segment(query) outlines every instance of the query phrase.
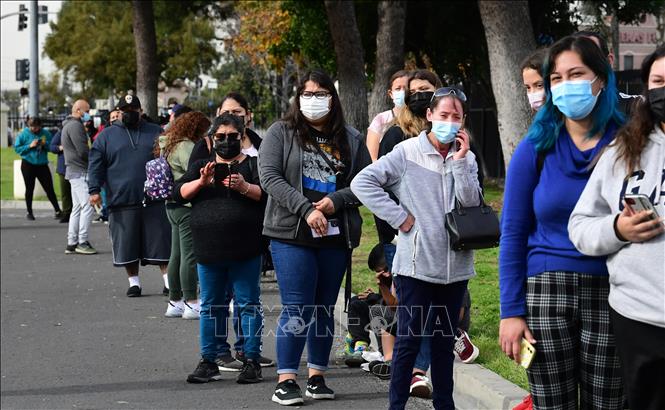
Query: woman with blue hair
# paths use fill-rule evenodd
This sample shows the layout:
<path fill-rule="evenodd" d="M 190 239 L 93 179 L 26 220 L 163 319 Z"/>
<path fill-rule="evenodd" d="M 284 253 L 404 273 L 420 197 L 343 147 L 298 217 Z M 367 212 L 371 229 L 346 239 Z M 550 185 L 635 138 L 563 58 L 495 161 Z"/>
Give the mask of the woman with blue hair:
<path fill-rule="evenodd" d="M 581 254 L 570 241 L 567 229 L 568 220 L 602 151 L 613 139 L 624 118 L 617 108 L 617 93 L 614 74 L 599 48 L 588 38 L 568 36 L 551 46 L 543 68 L 546 95 L 545 104 L 538 112 L 524 139 L 517 147 L 508 169 L 501 226 L 502 230 L 499 263 L 501 318 L 499 340 L 503 351 L 518 362 L 522 337 L 535 346 L 536 355 L 527 372 L 534 408 L 563 409 L 588 408 L 623 409 L 622 378 L 609 317 L 608 293 L 609 289 L 608 273 L 604 257 L 594 257 Z"/>

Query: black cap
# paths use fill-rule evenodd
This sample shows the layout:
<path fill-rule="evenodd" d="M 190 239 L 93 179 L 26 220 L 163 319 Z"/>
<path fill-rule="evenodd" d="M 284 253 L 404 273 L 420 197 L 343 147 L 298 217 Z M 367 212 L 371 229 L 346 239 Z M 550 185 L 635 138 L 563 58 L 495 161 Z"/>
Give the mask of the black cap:
<path fill-rule="evenodd" d="M 134 95 L 127 94 L 120 99 L 120 101 L 117 106 L 118 109 L 123 110 L 127 108 L 141 108 L 141 106 L 140 101 L 138 97 Z"/>

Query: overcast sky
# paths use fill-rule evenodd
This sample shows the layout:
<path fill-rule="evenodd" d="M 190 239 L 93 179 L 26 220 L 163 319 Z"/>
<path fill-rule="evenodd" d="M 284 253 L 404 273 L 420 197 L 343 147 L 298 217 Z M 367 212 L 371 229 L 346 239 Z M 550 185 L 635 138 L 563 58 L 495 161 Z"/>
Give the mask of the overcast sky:
<path fill-rule="evenodd" d="M 15 81 L 15 60 L 22 59 L 30 57 L 30 48 L 29 37 L 31 20 L 28 18 L 28 27 L 22 31 L 18 31 L 18 15 L 0 19 L 1 31 L 0 35 L 1 43 L 0 51 L 1 59 L 1 89 L 17 89 L 21 87 L 21 82 Z M 49 24 L 42 24 L 38 26 L 39 30 L 39 71 L 43 74 L 48 74 L 56 69 L 52 61 L 42 54 L 43 45 L 46 37 L 50 30 Z M 0 1 L 0 14 L 3 15 L 19 11 L 19 4 L 24 4 L 29 9 L 29 1 L 3 1 Z M 47 5 L 49 12 L 56 12 L 60 10 L 62 1 L 39 1 L 38 5 Z M 48 14 L 49 21 L 55 21 L 57 16 L 54 14 Z"/>

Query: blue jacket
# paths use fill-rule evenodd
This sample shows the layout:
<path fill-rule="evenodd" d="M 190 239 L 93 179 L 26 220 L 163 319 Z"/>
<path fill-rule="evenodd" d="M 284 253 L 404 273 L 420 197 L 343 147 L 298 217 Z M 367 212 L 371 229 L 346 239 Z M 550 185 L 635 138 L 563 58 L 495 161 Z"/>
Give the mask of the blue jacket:
<path fill-rule="evenodd" d="M 103 130 L 96 139 L 90 151 L 88 159 L 88 185 L 90 194 L 95 194 L 100 192 L 102 186 L 106 183 L 108 206 L 112 207 L 138 205 L 144 200 L 145 164 L 154 158 L 153 149 L 158 137 L 162 131 L 159 126 L 142 120 L 138 129 L 127 129 L 122 123 L 117 122 Z"/>
<path fill-rule="evenodd" d="M 36 165 L 48 165 L 48 159 L 47 154 L 51 142 L 52 136 L 49 131 L 43 128 L 40 130 L 39 134 L 33 134 L 29 128 L 25 127 L 18 135 L 14 143 L 14 149 L 18 155 L 31 164 Z M 36 139 L 41 139 L 45 143 L 42 145 L 37 145 L 36 147 L 30 148 L 30 144 Z"/>
<path fill-rule="evenodd" d="M 569 218 L 591 174 L 590 165 L 596 156 L 614 137 L 617 127 L 610 124 L 595 148 L 580 152 L 563 126 L 553 148 L 547 152 L 541 171 L 537 169 L 537 154 L 533 142 L 526 140 L 521 141 L 512 157 L 507 174 L 501 223 L 501 235 L 499 261 L 499 273 L 501 318 L 513 317 L 526 315 L 526 279 L 544 272 L 560 271 L 575 272 L 593 275 L 608 275 L 605 258 L 582 255 L 570 241 L 567 228 Z"/>
<path fill-rule="evenodd" d="M 58 131 L 53 137 L 49 148 L 50 152 L 58 155 L 56 172 L 59 174 L 64 176 L 66 172 L 66 168 L 64 158 L 64 153 L 60 150 L 59 146 L 61 145 L 61 130 Z"/>

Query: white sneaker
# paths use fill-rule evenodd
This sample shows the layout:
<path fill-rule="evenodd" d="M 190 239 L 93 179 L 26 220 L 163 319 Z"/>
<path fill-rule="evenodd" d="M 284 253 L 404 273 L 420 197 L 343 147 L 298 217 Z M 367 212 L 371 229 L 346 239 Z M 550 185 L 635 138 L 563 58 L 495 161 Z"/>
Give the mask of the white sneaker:
<path fill-rule="evenodd" d="M 168 304 L 167 309 L 165 313 L 165 317 L 173 318 L 182 317 L 185 310 L 184 303 L 183 301 L 178 301 L 174 302 L 169 300 Z"/>
<path fill-rule="evenodd" d="M 184 302 L 184 311 L 181 318 L 191 320 L 196 320 L 200 319 L 200 308 L 198 303 L 195 303 L 189 304 L 186 302 Z"/>

